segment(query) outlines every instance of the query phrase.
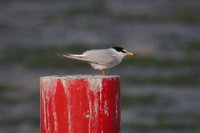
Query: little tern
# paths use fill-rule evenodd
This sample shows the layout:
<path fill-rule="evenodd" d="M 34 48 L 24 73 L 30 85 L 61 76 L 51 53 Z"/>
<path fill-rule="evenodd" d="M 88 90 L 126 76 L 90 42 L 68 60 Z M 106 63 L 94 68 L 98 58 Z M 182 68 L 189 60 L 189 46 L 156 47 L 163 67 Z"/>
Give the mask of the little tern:
<path fill-rule="evenodd" d="M 136 54 L 125 49 L 121 47 L 111 47 L 113 48 L 105 49 L 94 49 L 86 51 L 81 54 L 77 54 L 63 53 L 59 53 L 56 55 L 61 56 L 67 58 L 74 59 L 76 60 L 88 62 L 94 69 L 101 70 L 101 75 L 105 75 L 104 69 L 108 69 L 113 67 L 119 64 L 125 56 L 135 56 Z"/>

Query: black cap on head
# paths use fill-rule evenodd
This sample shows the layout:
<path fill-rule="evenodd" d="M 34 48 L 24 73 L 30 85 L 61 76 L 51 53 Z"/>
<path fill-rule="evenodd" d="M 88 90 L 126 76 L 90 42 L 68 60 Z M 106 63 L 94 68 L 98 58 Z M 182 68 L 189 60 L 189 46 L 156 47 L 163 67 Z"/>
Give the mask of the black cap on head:
<path fill-rule="evenodd" d="M 111 47 L 114 49 L 119 52 L 125 52 L 124 49 L 124 48 L 116 46 L 117 47 Z"/>

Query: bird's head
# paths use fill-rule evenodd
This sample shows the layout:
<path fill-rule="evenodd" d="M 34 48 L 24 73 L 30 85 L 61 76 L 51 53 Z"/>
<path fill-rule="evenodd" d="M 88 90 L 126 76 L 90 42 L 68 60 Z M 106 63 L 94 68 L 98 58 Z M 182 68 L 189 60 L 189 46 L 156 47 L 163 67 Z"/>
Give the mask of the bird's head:
<path fill-rule="evenodd" d="M 113 49 L 119 53 L 120 54 L 124 56 L 133 56 L 137 55 L 133 52 L 131 52 L 121 47 L 112 47 L 112 49 Z"/>

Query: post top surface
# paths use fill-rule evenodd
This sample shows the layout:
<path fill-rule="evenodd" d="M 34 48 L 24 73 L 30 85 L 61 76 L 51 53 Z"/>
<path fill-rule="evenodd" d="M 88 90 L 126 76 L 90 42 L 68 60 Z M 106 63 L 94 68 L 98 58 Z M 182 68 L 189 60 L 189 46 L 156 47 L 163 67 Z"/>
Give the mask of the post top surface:
<path fill-rule="evenodd" d="M 102 75 L 66 75 L 62 76 L 58 75 L 52 75 L 50 76 L 44 76 L 39 78 L 42 79 L 105 79 L 114 78 L 118 78 L 121 76 L 115 75 L 104 75 L 106 76 Z"/>

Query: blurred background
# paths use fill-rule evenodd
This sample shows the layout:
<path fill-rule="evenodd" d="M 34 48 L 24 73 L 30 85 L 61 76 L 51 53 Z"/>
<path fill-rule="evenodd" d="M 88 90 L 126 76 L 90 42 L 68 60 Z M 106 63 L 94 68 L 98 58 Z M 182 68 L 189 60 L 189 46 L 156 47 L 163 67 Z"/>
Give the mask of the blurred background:
<path fill-rule="evenodd" d="M 121 75 L 122 115 L 122 133 L 200 133 L 200 0 L 89 0 L 68 0 L 64 1 L 42 0 L 1 0 L 0 3 L 0 133 L 34 133 L 39 132 L 39 77 L 47 75 L 86 74 L 99 74 L 99 71 L 93 70 L 88 64 L 76 62 L 58 57 L 54 54 L 63 51 L 75 53 L 80 53 L 84 50 L 98 48 L 108 48 L 112 46 L 120 46 L 135 52 L 138 56 L 124 59 L 122 64 L 115 68 L 108 70 L 107 73 Z"/>

